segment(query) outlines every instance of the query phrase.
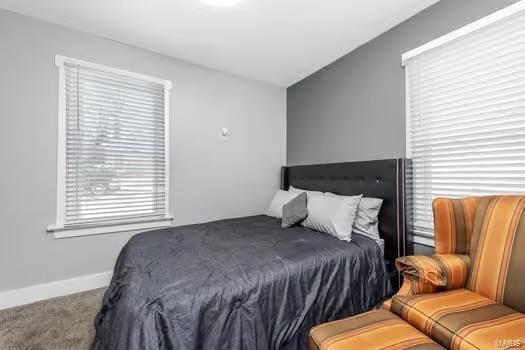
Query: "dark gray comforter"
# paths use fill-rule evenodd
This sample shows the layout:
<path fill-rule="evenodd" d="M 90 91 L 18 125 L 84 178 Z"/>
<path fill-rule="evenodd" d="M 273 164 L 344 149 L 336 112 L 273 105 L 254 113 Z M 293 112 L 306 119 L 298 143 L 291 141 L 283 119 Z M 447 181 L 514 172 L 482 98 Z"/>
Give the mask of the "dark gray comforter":
<path fill-rule="evenodd" d="M 385 265 L 378 245 L 370 239 L 355 234 L 350 243 L 301 227 L 281 229 L 279 220 L 262 215 L 159 230 L 138 234 L 131 239 L 122 250 L 117 261 L 111 285 L 105 295 L 102 307 L 95 321 L 96 333 L 91 349 L 229 349 L 307 349 L 308 330 L 314 325 L 364 311 L 379 303 L 387 294 L 389 286 Z"/>

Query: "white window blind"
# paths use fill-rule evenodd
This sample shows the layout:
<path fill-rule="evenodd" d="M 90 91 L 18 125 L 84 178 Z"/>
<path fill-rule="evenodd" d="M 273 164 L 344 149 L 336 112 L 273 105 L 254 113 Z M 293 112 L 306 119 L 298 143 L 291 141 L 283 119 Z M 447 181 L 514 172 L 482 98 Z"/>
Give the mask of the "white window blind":
<path fill-rule="evenodd" d="M 440 44 L 433 43 L 428 50 L 420 50 L 418 54 L 404 55 L 407 89 L 407 156 L 412 158 L 413 199 L 412 204 L 415 235 L 431 237 L 433 232 L 432 200 L 439 196 L 456 197 L 478 195 L 525 193 L 525 12 L 521 9 L 510 15 L 506 11 L 491 17 L 484 26 L 480 21 L 474 25 L 475 29 L 452 40 L 440 40 Z"/>
<path fill-rule="evenodd" d="M 59 201 L 56 226 L 63 229 L 160 221 L 168 219 L 168 150 L 167 107 L 170 82 L 63 57 L 60 61 L 61 77 L 61 106 L 63 130 L 61 137 L 65 139 L 59 152 Z"/>

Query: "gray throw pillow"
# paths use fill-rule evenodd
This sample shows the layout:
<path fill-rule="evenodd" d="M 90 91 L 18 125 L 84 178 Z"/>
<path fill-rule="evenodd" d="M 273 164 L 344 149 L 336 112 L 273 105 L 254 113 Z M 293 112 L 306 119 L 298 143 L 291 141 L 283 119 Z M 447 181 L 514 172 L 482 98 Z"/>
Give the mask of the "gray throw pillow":
<path fill-rule="evenodd" d="M 302 192 L 283 206 L 283 211 L 281 227 L 286 228 L 290 227 L 306 218 L 308 214 L 307 207 L 307 192 Z"/>

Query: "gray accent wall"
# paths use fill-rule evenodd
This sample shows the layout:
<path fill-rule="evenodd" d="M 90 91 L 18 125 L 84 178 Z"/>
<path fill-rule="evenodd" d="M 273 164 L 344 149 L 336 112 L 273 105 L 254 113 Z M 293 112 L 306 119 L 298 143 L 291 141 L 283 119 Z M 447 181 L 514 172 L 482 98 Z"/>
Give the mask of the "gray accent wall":
<path fill-rule="evenodd" d="M 173 84 L 170 111 L 170 202 L 176 225 L 263 213 L 279 185 L 280 166 L 285 164 L 286 89 L 237 77 L 63 27 L 0 10 L 0 292 L 40 284 L 113 270 L 118 252 L 134 233 L 115 233 L 56 240 L 45 231 L 47 227 L 55 224 L 56 204 L 57 116 L 58 72 L 54 64 L 54 55 L 59 54 L 171 80 Z M 219 140 L 220 127 L 229 127 L 230 140 Z"/>
<path fill-rule="evenodd" d="M 441 1 L 357 49 L 298 83 L 287 89 L 287 160 L 289 165 L 336 162 L 401 157 L 405 156 L 405 87 L 404 70 L 401 65 L 401 55 L 406 52 L 515 2 L 517 0 L 441 0 Z"/>

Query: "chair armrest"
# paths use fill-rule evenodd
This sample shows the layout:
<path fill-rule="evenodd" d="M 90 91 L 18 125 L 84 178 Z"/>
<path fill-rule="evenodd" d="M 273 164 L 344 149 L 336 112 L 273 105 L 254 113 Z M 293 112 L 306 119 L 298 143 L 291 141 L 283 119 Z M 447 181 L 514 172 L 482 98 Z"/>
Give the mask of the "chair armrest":
<path fill-rule="evenodd" d="M 438 290 L 445 290 L 462 288 L 465 286 L 470 268 L 470 257 L 467 255 L 453 254 L 438 254 L 431 256 L 409 256 L 396 259 L 396 268 L 405 278 L 411 282 L 415 282 L 422 287 L 418 294 L 432 292 Z M 414 292 L 419 292 L 415 289 Z"/>

